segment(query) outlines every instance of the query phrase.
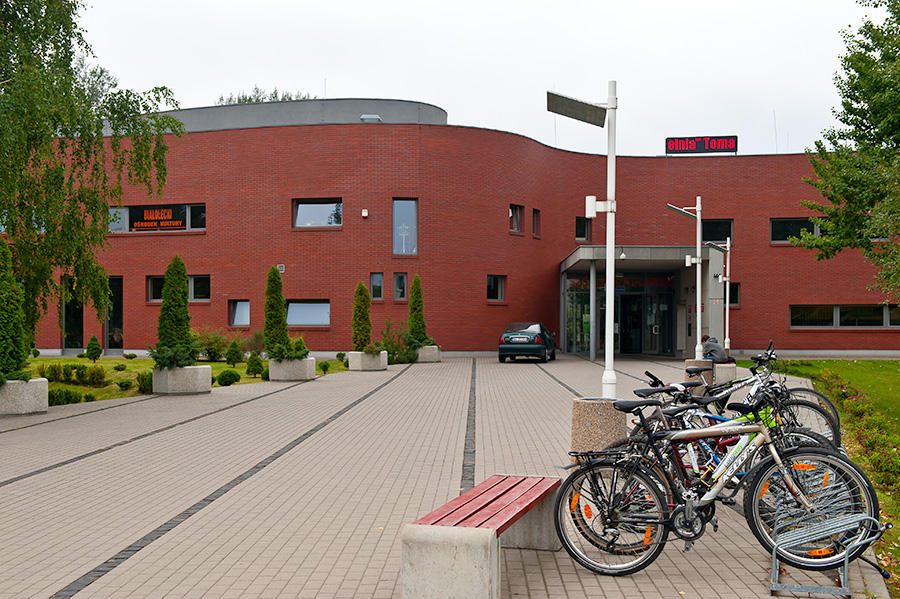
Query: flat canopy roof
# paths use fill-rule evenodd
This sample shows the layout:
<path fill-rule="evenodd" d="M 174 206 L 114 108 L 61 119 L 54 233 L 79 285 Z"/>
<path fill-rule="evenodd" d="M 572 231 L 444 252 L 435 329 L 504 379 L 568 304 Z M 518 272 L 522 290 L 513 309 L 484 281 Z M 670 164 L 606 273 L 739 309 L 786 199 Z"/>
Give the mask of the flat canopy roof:
<path fill-rule="evenodd" d="M 614 253 L 616 260 L 616 270 L 670 271 L 685 268 L 685 256 L 695 254 L 697 246 L 636 246 L 616 245 Z M 605 262 L 606 245 L 582 245 L 577 248 L 560 263 L 560 273 L 577 274 L 589 274 L 591 261 Z M 709 257 L 709 248 L 701 247 L 701 257 L 707 261 Z M 619 258 L 624 251 L 626 258 Z"/>

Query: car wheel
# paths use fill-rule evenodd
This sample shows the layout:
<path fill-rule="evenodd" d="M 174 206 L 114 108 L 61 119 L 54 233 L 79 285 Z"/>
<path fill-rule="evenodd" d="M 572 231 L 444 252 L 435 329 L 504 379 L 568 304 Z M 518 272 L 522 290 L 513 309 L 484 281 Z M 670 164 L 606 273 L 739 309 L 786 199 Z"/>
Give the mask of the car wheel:
<path fill-rule="evenodd" d="M 549 356 L 549 351 L 545 347 L 543 353 L 539 358 L 539 362 L 544 363 L 548 362 Z"/>
<path fill-rule="evenodd" d="M 556 359 L 556 354 L 555 347 L 552 351 L 551 349 L 550 359 L 551 361 L 555 361 Z"/>
<path fill-rule="evenodd" d="M 506 360 L 506 356 L 500 355 L 498 357 L 500 363 L 504 363 Z"/>

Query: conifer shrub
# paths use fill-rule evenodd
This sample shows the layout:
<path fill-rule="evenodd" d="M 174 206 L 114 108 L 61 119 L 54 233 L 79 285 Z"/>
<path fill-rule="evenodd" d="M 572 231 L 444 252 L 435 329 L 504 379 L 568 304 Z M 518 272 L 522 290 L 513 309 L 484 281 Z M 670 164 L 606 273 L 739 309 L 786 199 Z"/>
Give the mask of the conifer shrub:
<path fill-rule="evenodd" d="M 342 362 L 345 360 L 346 354 L 345 352 L 337 352 L 336 354 L 336 358 L 337 360 Z"/>
<path fill-rule="evenodd" d="M 269 381 L 269 368 L 267 367 L 265 368 L 264 368 L 260 376 L 263 381 Z"/>
<path fill-rule="evenodd" d="M 62 366 L 62 382 L 69 383 L 73 383 L 73 376 L 75 369 L 75 365 L 71 364 L 66 364 Z"/>
<path fill-rule="evenodd" d="M 96 365 L 89 368 L 87 372 L 87 381 L 90 386 L 97 387 L 104 387 L 107 383 L 106 372 L 102 365 Z"/>
<path fill-rule="evenodd" d="M 89 385 L 88 371 L 88 367 L 84 365 L 77 365 L 75 369 L 75 374 L 77 382 L 82 385 Z"/>
<path fill-rule="evenodd" d="M 243 352 L 238 345 L 237 341 L 232 341 L 225 355 L 225 359 L 226 363 L 233 367 L 238 363 L 243 362 Z"/>
<path fill-rule="evenodd" d="M 40 351 L 36 348 L 32 348 L 31 353 L 33 358 L 36 358 L 40 356 Z"/>
<path fill-rule="evenodd" d="M 319 363 L 319 367 L 322 371 L 323 375 L 327 374 L 328 371 L 330 367 L 330 363 L 326 361 L 322 361 L 324 362 Z"/>
<path fill-rule="evenodd" d="M 30 344 L 27 343 L 24 327 L 23 292 L 13 276 L 12 269 L 11 253 L 5 239 L 0 239 L 0 374 L 5 374 L 21 371 L 25 366 Z"/>
<path fill-rule="evenodd" d="M 293 341 L 288 339 L 288 343 L 277 345 L 273 348 L 269 354 L 269 359 L 279 362 L 286 360 L 299 360 L 304 359 L 309 355 L 310 351 L 306 346 L 302 337 Z"/>
<path fill-rule="evenodd" d="M 118 387 L 123 391 L 129 390 L 134 384 L 131 379 L 125 379 L 117 381 Z"/>
<path fill-rule="evenodd" d="M 127 359 L 128 360 L 134 359 L 138 356 L 136 354 L 132 353 L 123 353 L 123 358 Z"/>
<path fill-rule="evenodd" d="M 94 394 L 90 393 L 86 393 L 82 396 L 81 400 L 84 402 L 92 402 L 96 401 L 96 398 Z"/>
<path fill-rule="evenodd" d="M 126 370 L 127 366 L 124 364 L 119 364 L 113 365 L 113 369 L 120 372 Z"/>
<path fill-rule="evenodd" d="M 264 332 L 264 340 L 265 350 L 270 356 L 277 346 L 282 346 L 290 343 L 286 321 L 285 302 L 282 291 L 283 287 L 281 273 L 274 265 L 268 272 L 265 296 L 264 315 L 265 319 Z"/>
<path fill-rule="evenodd" d="M 57 362 L 52 364 L 48 367 L 47 373 L 47 377 L 48 381 L 53 382 L 63 382 L 64 380 L 63 367 L 61 363 Z"/>
<path fill-rule="evenodd" d="M 257 352 L 253 351 L 247 359 L 246 370 L 247 376 L 255 377 L 262 374 L 264 369 L 262 361 Z"/>
<path fill-rule="evenodd" d="M 95 363 L 102 353 L 102 349 L 96 336 L 92 336 L 87 346 L 85 353 L 86 357 Z"/>
<path fill-rule="evenodd" d="M 216 380 L 220 386 L 229 386 L 237 382 L 241 379 L 241 375 L 237 371 L 230 369 L 226 369 L 221 372 L 218 376 Z"/>
<path fill-rule="evenodd" d="M 166 270 L 162 293 L 162 303 L 159 316 L 157 334 L 158 339 L 157 348 L 150 348 L 150 355 L 154 362 L 156 368 L 167 369 L 189 366 L 195 363 L 199 353 L 199 347 L 192 337 L 190 327 L 190 316 L 188 312 L 188 277 L 185 263 L 176 254 Z"/>
<path fill-rule="evenodd" d="M 152 393 L 152 372 L 148 371 L 138 373 L 136 378 L 139 392 L 143 394 L 148 394 Z"/>
<path fill-rule="evenodd" d="M 365 349 L 371 342 L 371 331 L 372 327 L 370 313 L 371 300 L 368 288 L 363 282 L 359 282 L 355 290 L 353 310 L 351 326 L 352 332 L 352 346 L 354 351 L 365 351 Z"/>

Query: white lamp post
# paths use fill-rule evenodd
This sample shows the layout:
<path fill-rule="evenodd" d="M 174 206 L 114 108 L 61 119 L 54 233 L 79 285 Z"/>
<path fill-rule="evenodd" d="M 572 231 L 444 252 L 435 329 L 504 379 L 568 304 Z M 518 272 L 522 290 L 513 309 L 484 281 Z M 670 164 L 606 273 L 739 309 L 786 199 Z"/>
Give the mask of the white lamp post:
<path fill-rule="evenodd" d="M 671 204 L 667 204 L 668 208 L 696 220 L 696 256 L 685 256 L 685 266 L 688 267 L 692 264 L 696 265 L 696 313 L 697 317 L 696 332 L 695 359 L 703 359 L 703 347 L 701 341 L 702 319 L 702 278 L 701 273 L 702 262 L 701 255 L 702 233 L 701 196 L 696 196 L 696 206 L 679 208 Z M 690 213 L 691 209 L 696 213 Z"/>
<path fill-rule="evenodd" d="M 730 313 L 730 275 L 731 271 L 730 266 L 731 236 L 727 237 L 725 247 L 712 242 L 706 242 L 706 246 L 717 250 L 725 254 L 725 271 L 719 280 L 725 284 L 725 329 L 724 350 L 731 350 L 730 337 L 729 321 Z"/>
<path fill-rule="evenodd" d="M 603 127 L 605 119 L 608 123 L 607 190 L 607 199 L 603 202 L 596 202 L 595 196 L 586 196 L 586 217 L 591 218 L 598 212 L 606 212 L 605 283 L 605 345 L 604 372 L 602 378 L 602 389 L 603 397 L 616 398 L 616 376 L 614 368 L 614 325 L 615 247 L 615 213 L 616 113 L 617 106 L 616 81 L 608 81 L 608 99 L 606 104 L 591 104 L 549 92 L 547 94 L 548 110 L 559 114 L 598 126 Z M 595 305 L 595 276 L 591 277 L 591 318 L 593 322 Z M 590 344 L 590 357 L 592 361 L 596 359 L 595 336 L 592 321 Z M 591 274 L 594 275 L 596 268 L 592 260 Z"/>

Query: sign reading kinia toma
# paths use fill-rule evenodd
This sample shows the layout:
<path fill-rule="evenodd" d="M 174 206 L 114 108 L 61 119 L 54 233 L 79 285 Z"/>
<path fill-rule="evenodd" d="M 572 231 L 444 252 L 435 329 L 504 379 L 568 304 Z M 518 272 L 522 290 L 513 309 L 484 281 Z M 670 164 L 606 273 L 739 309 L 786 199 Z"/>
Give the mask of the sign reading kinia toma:
<path fill-rule="evenodd" d="M 138 231 L 186 230 L 186 207 L 183 203 L 175 205 L 135 206 L 129 208 L 129 231 Z"/>
<path fill-rule="evenodd" d="M 707 136 L 685 137 L 670 137 L 666 138 L 666 154 L 722 153 L 737 153 L 737 135 L 733 136 Z"/>

